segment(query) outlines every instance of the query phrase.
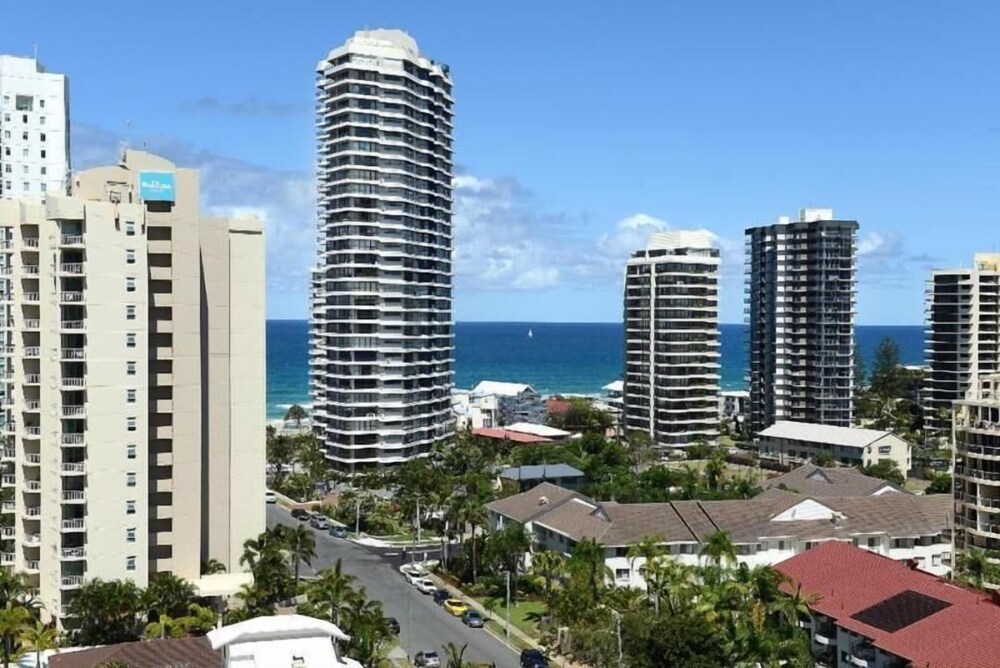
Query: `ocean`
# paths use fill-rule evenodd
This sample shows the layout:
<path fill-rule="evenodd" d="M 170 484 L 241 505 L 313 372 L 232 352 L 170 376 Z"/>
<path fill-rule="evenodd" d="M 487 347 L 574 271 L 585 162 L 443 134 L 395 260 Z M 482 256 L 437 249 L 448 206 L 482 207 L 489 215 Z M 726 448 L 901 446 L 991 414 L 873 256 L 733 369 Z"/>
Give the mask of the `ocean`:
<path fill-rule="evenodd" d="M 471 388 L 481 380 L 515 381 L 528 383 L 542 393 L 597 394 L 605 384 L 621 377 L 623 362 L 623 328 L 621 323 L 498 323 L 460 322 L 455 325 L 455 383 L 457 388 Z M 280 419 L 291 404 L 309 404 L 308 371 L 308 322 L 299 320 L 269 320 L 266 324 L 267 348 L 267 419 Z M 923 326 L 857 326 L 856 331 L 859 348 L 868 366 L 877 344 L 886 336 L 895 339 L 899 346 L 902 364 L 923 364 Z M 721 384 L 724 389 L 743 389 L 745 384 L 747 326 L 739 324 L 722 324 L 721 330 Z"/>

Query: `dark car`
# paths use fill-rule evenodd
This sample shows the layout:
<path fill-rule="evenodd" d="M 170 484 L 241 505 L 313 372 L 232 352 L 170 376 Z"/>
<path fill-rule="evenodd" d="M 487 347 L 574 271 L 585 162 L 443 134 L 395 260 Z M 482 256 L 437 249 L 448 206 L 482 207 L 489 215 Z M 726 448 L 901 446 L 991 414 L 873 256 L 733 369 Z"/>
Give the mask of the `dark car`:
<path fill-rule="evenodd" d="M 305 521 L 310 518 L 310 514 L 305 510 L 300 508 L 296 508 L 291 511 L 291 516 L 296 519 L 301 521 Z"/>
<path fill-rule="evenodd" d="M 434 592 L 433 597 L 434 602 L 440 605 L 447 599 L 451 598 L 451 594 L 447 589 L 441 588 Z"/>
<path fill-rule="evenodd" d="M 335 525 L 330 527 L 328 534 L 336 538 L 347 538 L 348 534 L 346 527 L 340 526 Z"/>
<path fill-rule="evenodd" d="M 386 618 L 386 622 L 391 632 L 395 635 L 399 635 L 400 631 L 400 626 L 399 622 L 396 618 L 392 617 Z"/>
<path fill-rule="evenodd" d="M 521 652 L 520 659 L 520 664 L 521 668 L 548 668 L 549 664 L 545 656 L 538 649 L 526 649 Z"/>
<path fill-rule="evenodd" d="M 471 628 L 482 628 L 484 624 L 483 618 L 477 611 L 469 609 L 462 616 L 462 622 L 467 626 Z"/>

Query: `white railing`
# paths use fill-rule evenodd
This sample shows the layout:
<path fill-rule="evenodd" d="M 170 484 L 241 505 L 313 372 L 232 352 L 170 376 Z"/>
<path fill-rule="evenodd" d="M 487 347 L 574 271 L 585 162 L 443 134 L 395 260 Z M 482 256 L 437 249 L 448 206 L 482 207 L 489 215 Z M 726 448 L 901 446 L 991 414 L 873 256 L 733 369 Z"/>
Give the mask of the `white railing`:
<path fill-rule="evenodd" d="M 61 235 L 61 245 L 82 245 L 84 242 L 84 237 L 81 235 Z"/>
<path fill-rule="evenodd" d="M 0 530 L 0 535 L 4 538 L 11 538 L 15 537 L 16 531 L 15 527 L 11 527 L 2 527 L 2 530 Z"/>
<path fill-rule="evenodd" d="M 75 575 L 73 576 L 62 576 L 61 581 L 61 586 L 66 587 L 76 587 L 82 585 L 84 580 L 84 576 Z"/>
<path fill-rule="evenodd" d="M 71 445 L 81 445 L 85 443 L 85 438 L 84 434 L 62 434 L 61 439 L 62 444 Z"/>
<path fill-rule="evenodd" d="M 61 351 L 63 359 L 80 360 L 85 359 L 85 349 L 81 348 L 65 348 Z"/>
<path fill-rule="evenodd" d="M 39 293 L 35 292 L 26 292 L 22 295 L 25 302 L 39 302 Z"/>
<path fill-rule="evenodd" d="M 62 501 L 70 501 L 85 500 L 85 492 L 76 490 L 71 490 L 67 491 L 62 491 Z"/>
<path fill-rule="evenodd" d="M 39 560 L 25 560 L 25 566 L 26 570 L 36 571 L 40 569 L 40 564 Z"/>
<path fill-rule="evenodd" d="M 13 448 L 5 448 L 2 453 L 3 458 L 16 458 L 16 450 Z"/>
<path fill-rule="evenodd" d="M 29 517 L 37 517 L 41 516 L 41 506 L 29 506 L 24 508 L 24 514 Z"/>
<path fill-rule="evenodd" d="M 36 329 L 40 328 L 40 319 L 27 319 L 23 322 L 26 329 Z"/>
<path fill-rule="evenodd" d="M 61 466 L 62 473 L 85 473 L 85 462 L 63 462 Z"/>
<path fill-rule="evenodd" d="M 16 484 L 16 476 L 13 474 L 3 474 L 0 480 L 4 486 L 11 486 Z"/>
<path fill-rule="evenodd" d="M 29 347 L 25 347 L 24 352 L 25 357 L 36 357 L 40 356 L 40 347 L 36 346 L 31 346 Z"/>
<path fill-rule="evenodd" d="M 16 505 L 14 501 L 3 501 L 0 507 L 5 512 L 12 512 L 16 510 Z"/>
<path fill-rule="evenodd" d="M 85 405 L 64 405 L 62 408 L 62 415 L 66 417 L 81 416 L 85 415 Z"/>
<path fill-rule="evenodd" d="M 0 563 L 7 564 L 13 564 L 15 561 L 15 553 L 9 553 L 5 552 L 0 555 Z"/>
<path fill-rule="evenodd" d="M 39 533 L 25 535 L 23 542 L 30 545 L 36 545 L 41 543 L 41 534 Z"/>
<path fill-rule="evenodd" d="M 74 330 L 81 329 L 85 329 L 85 321 L 81 320 L 63 320 L 61 323 L 61 328 Z"/>
<path fill-rule="evenodd" d="M 29 411 L 35 411 L 39 410 L 40 406 L 40 401 L 29 401 L 25 403 L 25 409 Z"/>
<path fill-rule="evenodd" d="M 31 384 L 36 384 L 40 382 L 40 374 L 27 374 L 25 378 L 26 378 L 26 383 Z"/>
<path fill-rule="evenodd" d="M 26 435 L 36 436 L 40 435 L 41 431 L 41 426 L 26 426 L 24 429 Z"/>
<path fill-rule="evenodd" d="M 84 299 L 84 293 L 79 291 L 68 291 L 61 293 L 60 297 L 62 302 L 82 302 Z"/>
<path fill-rule="evenodd" d="M 29 248 L 37 248 L 39 245 L 39 238 L 22 238 L 22 245 Z"/>
<path fill-rule="evenodd" d="M 61 551 L 61 558 L 82 558 L 86 557 L 86 547 L 76 547 L 74 548 L 63 548 Z"/>
<path fill-rule="evenodd" d="M 25 484 L 28 491 L 40 491 L 42 486 L 41 480 L 27 480 Z"/>
<path fill-rule="evenodd" d="M 85 529 L 85 520 L 81 518 L 77 519 L 62 520 L 61 525 L 62 529 Z"/>
<path fill-rule="evenodd" d="M 84 264 L 80 263 L 61 263 L 59 267 L 60 272 L 64 273 L 75 274 L 84 274 Z"/>
<path fill-rule="evenodd" d="M 25 455 L 25 459 L 28 463 L 35 464 L 40 463 L 41 459 L 40 454 L 34 453 L 29 453 Z"/>
<path fill-rule="evenodd" d="M 32 265 L 23 265 L 22 269 L 24 274 L 29 275 L 35 275 L 39 274 L 39 269 L 38 265 L 30 264 Z"/>
<path fill-rule="evenodd" d="M 74 387 L 85 387 L 85 378 L 81 377 L 63 377 L 61 382 L 63 386 Z"/>

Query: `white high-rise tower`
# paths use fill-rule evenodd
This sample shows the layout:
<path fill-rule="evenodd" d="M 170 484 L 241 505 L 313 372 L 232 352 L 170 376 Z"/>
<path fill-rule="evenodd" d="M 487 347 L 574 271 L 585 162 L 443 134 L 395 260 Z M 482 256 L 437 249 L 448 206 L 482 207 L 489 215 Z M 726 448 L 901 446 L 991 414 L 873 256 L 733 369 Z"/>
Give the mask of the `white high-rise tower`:
<path fill-rule="evenodd" d="M 452 378 L 452 88 L 448 68 L 421 55 L 414 40 L 399 30 L 359 31 L 317 65 L 318 198 L 318 256 L 312 279 L 311 374 L 314 430 L 331 462 L 346 471 L 401 462 L 427 453 L 452 433 L 450 394 Z"/>
<path fill-rule="evenodd" d="M 68 85 L 65 75 L 47 72 L 35 59 L 0 55 L 0 198 L 42 198 L 48 193 L 65 195 L 68 189 L 70 164 L 69 145 Z"/>

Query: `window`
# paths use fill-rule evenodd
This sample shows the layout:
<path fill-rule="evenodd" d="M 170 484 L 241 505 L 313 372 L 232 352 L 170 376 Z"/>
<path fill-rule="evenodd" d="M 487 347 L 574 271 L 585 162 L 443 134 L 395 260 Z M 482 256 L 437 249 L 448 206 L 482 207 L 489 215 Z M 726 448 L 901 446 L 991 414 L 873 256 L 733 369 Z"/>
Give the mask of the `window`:
<path fill-rule="evenodd" d="M 135 236 L 135 225 L 133 221 L 126 221 L 125 227 L 127 236 Z"/>
<path fill-rule="evenodd" d="M 136 361 L 127 361 L 126 366 L 126 374 L 129 376 L 136 376 Z"/>
<path fill-rule="evenodd" d="M 134 543 L 136 540 L 136 528 L 126 528 L 126 542 L 130 543 Z"/>
<path fill-rule="evenodd" d="M 135 417 L 128 417 L 126 421 L 127 421 L 127 430 L 131 432 L 136 431 L 137 427 L 137 421 Z"/>
<path fill-rule="evenodd" d="M 45 108 L 45 100 L 43 99 L 39 99 L 39 108 Z"/>
<path fill-rule="evenodd" d="M 136 571 L 136 556 L 127 556 L 126 559 L 126 571 Z"/>
<path fill-rule="evenodd" d="M 44 133 L 40 133 L 40 140 L 41 142 L 45 142 L 46 140 L 46 134 Z"/>
<path fill-rule="evenodd" d="M 22 114 L 22 122 L 26 124 L 28 123 L 28 115 L 26 114 Z"/>
<path fill-rule="evenodd" d="M 40 172 L 42 175 L 46 175 L 47 173 L 47 167 L 43 166 L 40 168 Z"/>
<path fill-rule="evenodd" d="M 131 332 L 126 334 L 126 348 L 136 348 L 136 334 Z"/>
<path fill-rule="evenodd" d="M 10 173 L 12 172 L 12 168 L 11 164 L 7 163 L 9 164 L 4 165 L 4 169 L 5 173 Z"/>
<path fill-rule="evenodd" d="M 126 305 L 126 320 L 136 320 L 136 309 L 135 305 Z"/>
<path fill-rule="evenodd" d="M 136 504 L 135 500 L 126 500 L 126 515 L 132 515 L 136 514 Z"/>
<path fill-rule="evenodd" d="M 880 545 L 880 539 L 877 537 L 868 537 L 867 540 L 867 548 L 878 548 Z"/>
<path fill-rule="evenodd" d="M 891 454 L 891 446 L 879 446 L 878 451 L 879 455 L 887 455 Z"/>
<path fill-rule="evenodd" d="M 23 148 L 22 151 L 22 157 L 28 158 L 28 150 L 27 148 Z"/>
<path fill-rule="evenodd" d="M 135 460 L 137 455 L 136 456 L 137 449 L 135 444 L 128 444 L 126 447 L 127 459 L 131 460 Z"/>
<path fill-rule="evenodd" d="M 28 132 L 26 131 L 22 133 L 22 140 L 27 141 L 28 139 Z"/>
<path fill-rule="evenodd" d="M 46 192 L 47 190 L 47 184 L 41 182 L 40 187 L 41 192 Z"/>
<path fill-rule="evenodd" d="M 22 172 L 23 174 L 27 174 L 29 173 L 29 169 L 28 165 L 22 165 Z"/>
<path fill-rule="evenodd" d="M 136 487 L 136 472 L 127 472 L 126 475 L 126 483 L 127 487 Z"/>
<path fill-rule="evenodd" d="M 621 581 L 628 581 L 630 577 L 630 573 L 629 569 L 615 569 L 615 576 L 616 580 Z"/>
<path fill-rule="evenodd" d="M 137 391 L 136 389 L 127 389 L 127 403 L 132 403 L 132 404 L 136 403 Z"/>
<path fill-rule="evenodd" d="M 46 149 L 41 149 L 40 154 L 41 158 L 46 158 Z"/>
<path fill-rule="evenodd" d="M 134 277 L 126 277 L 126 292 L 136 292 L 136 285 Z"/>
<path fill-rule="evenodd" d="M 39 121 L 41 125 L 44 125 L 46 120 L 46 117 L 44 116 L 40 116 Z"/>
<path fill-rule="evenodd" d="M 126 264 L 135 264 L 135 249 L 126 249 Z"/>
<path fill-rule="evenodd" d="M 779 540 L 778 543 L 778 549 L 782 551 L 788 549 L 787 541 L 783 540 Z"/>
<path fill-rule="evenodd" d="M 25 180 L 22 184 L 24 192 L 30 190 L 30 183 L 26 181 Z"/>
<path fill-rule="evenodd" d="M 937 554 L 933 555 L 932 556 L 932 566 L 937 567 L 941 565 L 941 555 Z"/>

